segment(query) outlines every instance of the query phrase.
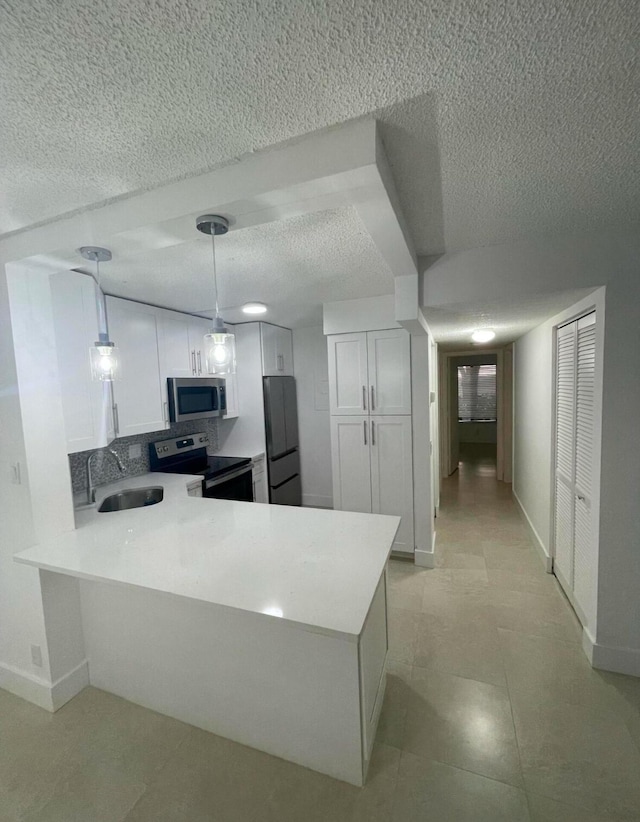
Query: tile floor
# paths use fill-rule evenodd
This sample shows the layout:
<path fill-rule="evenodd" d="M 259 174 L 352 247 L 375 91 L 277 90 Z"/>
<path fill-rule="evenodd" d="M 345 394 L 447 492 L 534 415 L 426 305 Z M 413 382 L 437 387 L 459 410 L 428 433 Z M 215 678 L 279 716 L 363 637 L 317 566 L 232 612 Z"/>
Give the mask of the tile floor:
<path fill-rule="evenodd" d="M 0 821 L 5 822 L 249 822 L 253 820 L 311 822 L 600 822 L 640 820 L 640 680 L 591 670 L 581 650 L 579 626 L 553 578 L 543 571 L 512 502 L 509 488 L 496 482 L 493 459 L 476 451 L 444 485 L 438 529 L 438 567 L 427 571 L 396 560 L 390 564 L 390 654 L 387 692 L 368 784 L 361 790 L 187 726 L 90 687 L 53 716 L 0 690 Z"/>

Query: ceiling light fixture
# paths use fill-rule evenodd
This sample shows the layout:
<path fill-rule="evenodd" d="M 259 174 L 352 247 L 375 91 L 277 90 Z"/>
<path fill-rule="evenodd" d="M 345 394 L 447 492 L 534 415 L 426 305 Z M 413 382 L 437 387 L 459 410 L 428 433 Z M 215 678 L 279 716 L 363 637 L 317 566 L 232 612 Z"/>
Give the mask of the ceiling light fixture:
<path fill-rule="evenodd" d="M 235 335 L 230 333 L 226 327 L 219 313 L 217 275 L 215 253 L 215 236 L 228 233 L 229 223 L 227 219 L 218 215 L 202 215 L 196 219 L 196 227 L 200 231 L 211 236 L 213 261 L 213 273 L 215 296 L 215 315 L 212 330 L 204 336 L 204 350 L 207 373 L 222 376 L 234 374 L 236 370 Z"/>
<path fill-rule="evenodd" d="M 262 303 L 254 302 L 243 304 L 242 309 L 243 313 L 253 315 L 258 315 L 263 314 L 267 312 L 267 306 Z"/>
<path fill-rule="evenodd" d="M 472 341 L 479 343 L 484 343 L 489 342 L 494 339 L 496 335 L 494 331 L 487 329 L 480 329 L 473 332 L 471 336 Z"/>
<path fill-rule="evenodd" d="M 96 306 L 98 318 L 98 339 L 90 349 L 90 360 L 92 381 L 109 382 L 120 379 L 121 374 L 119 352 L 115 345 L 109 338 L 104 298 L 100 283 L 100 263 L 112 260 L 112 254 L 108 249 L 94 246 L 88 246 L 77 249 L 84 259 L 96 262 L 96 274 L 95 278 L 97 286 L 96 299 Z"/>

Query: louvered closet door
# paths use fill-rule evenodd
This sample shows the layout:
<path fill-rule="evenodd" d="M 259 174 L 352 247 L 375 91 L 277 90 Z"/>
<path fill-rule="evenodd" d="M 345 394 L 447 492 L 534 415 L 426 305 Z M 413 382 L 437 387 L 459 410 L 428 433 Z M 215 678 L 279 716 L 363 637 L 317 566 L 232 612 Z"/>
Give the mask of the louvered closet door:
<path fill-rule="evenodd" d="M 575 463 L 574 525 L 574 565 L 573 586 L 576 601 L 584 613 L 589 613 L 592 599 L 595 565 L 595 541 L 592 520 L 594 421 L 596 317 L 593 313 L 577 321 L 576 402 Z"/>
<path fill-rule="evenodd" d="M 555 546 L 554 569 L 562 584 L 569 589 L 573 589 L 573 540 L 575 447 L 576 383 L 576 331 L 575 322 L 557 330 L 556 391 L 556 445 L 555 468 Z"/>

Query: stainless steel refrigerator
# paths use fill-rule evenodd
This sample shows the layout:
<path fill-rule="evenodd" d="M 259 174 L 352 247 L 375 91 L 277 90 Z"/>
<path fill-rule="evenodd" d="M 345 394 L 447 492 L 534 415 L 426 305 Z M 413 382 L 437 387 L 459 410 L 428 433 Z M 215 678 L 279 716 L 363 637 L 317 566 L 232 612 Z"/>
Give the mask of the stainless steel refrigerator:
<path fill-rule="evenodd" d="M 264 377 L 264 399 L 269 489 L 269 501 L 274 504 L 293 505 L 300 506 L 302 501 L 300 471 L 296 386 L 294 377 Z"/>

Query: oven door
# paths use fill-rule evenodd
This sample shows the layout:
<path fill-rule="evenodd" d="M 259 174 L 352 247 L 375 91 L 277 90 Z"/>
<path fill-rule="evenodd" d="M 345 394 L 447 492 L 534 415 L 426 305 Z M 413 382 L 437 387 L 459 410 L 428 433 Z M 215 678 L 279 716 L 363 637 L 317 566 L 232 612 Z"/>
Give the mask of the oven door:
<path fill-rule="evenodd" d="M 225 381 L 219 378 L 168 378 L 167 382 L 169 406 L 170 422 L 176 422 L 189 421 L 198 419 L 223 416 L 226 410 Z"/>
<path fill-rule="evenodd" d="M 204 485 L 203 496 L 209 498 L 233 500 L 253 502 L 252 466 L 249 464 L 216 478 L 209 480 L 205 480 Z"/>

